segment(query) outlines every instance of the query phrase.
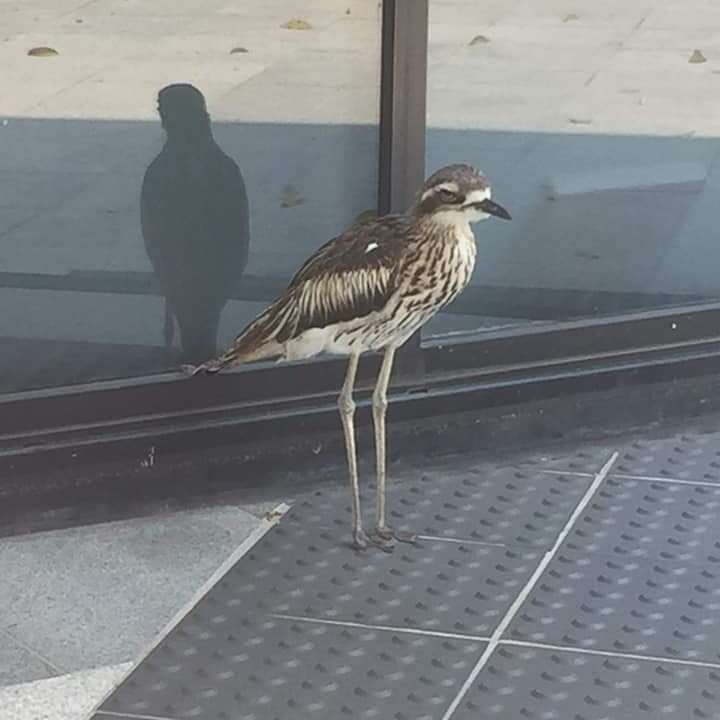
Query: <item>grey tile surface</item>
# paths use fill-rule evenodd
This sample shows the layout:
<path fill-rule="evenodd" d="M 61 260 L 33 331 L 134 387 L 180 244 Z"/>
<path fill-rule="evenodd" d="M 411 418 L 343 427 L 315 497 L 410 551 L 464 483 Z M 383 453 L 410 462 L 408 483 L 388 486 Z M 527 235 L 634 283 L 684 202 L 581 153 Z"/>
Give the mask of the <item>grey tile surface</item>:
<path fill-rule="evenodd" d="M 396 720 L 527 718 L 534 720 L 627 720 L 667 717 L 720 719 L 720 544 L 715 533 L 720 505 L 720 486 L 599 475 L 613 449 L 592 445 L 577 451 L 480 463 L 473 457 L 431 464 L 420 472 L 399 469 L 391 491 L 394 520 L 439 534 L 435 539 L 422 538 L 416 546 L 397 545 L 392 553 L 350 550 L 347 492 L 316 493 L 300 499 L 290 514 L 260 540 L 218 583 L 113 696 L 96 719 L 107 720 L 115 712 L 178 720 L 198 716 L 254 720 L 324 717 L 390 717 Z M 364 502 L 372 512 L 372 487 Z"/>
<path fill-rule="evenodd" d="M 498 650 L 453 717 L 457 720 L 513 720 L 523 718 L 531 720 L 646 720 L 664 718 L 690 718 L 719 720 L 720 716 L 720 672 L 710 669 L 677 666 L 665 663 L 579 655 L 528 648 L 503 647 Z"/>
<path fill-rule="evenodd" d="M 447 706 L 484 648 L 483 643 L 406 635 L 369 629 L 345 628 L 247 617 L 239 623 L 217 616 L 209 626 L 201 611 L 197 620 L 191 615 L 178 632 L 131 675 L 119 691 L 102 707 L 96 718 L 106 717 L 103 711 L 174 718 L 232 718 L 238 720 L 269 718 L 306 718 L 379 717 L 377 708 L 382 707 L 382 718 L 432 719 Z"/>
<path fill-rule="evenodd" d="M 601 487 L 510 627 L 510 636 L 514 639 L 605 650 L 720 662 L 720 544 L 716 531 L 720 507 L 720 488 L 609 478 Z"/>
<path fill-rule="evenodd" d="M 651 561 L 562 549 L 510 627 L 509 637 L 518 640 L 615 652 L 698 660 L 720 664 L 720 552 L 707 562 L 693 564 L 657 559 Z"/>
<path fill-rule="evenodd" d="M 0 686 L 20 682 L 45 678 L 56 674 L 57 669 L 33 652 L 19 643 L 13 636 L 0 630 Z"/>
<path fill-rule="evenodd" d="M 65 672 L 130 660 L 152 639 L 258 523 L 257 518 L 234 508 L 203 510 L 0 540 L 0 628 L 8 631 L 22 643 L 40 653 Z M 32 670 L 36 662 L 28 657 L 27 662 L 17 662 L 5 675 L 5 683 L 43 677 Z"/>
<path fill-rule="evenodd" d="M 720 482 L 720 433 L 713 431 L 678 432 L 671 434 L 662 434 L 654 438 L 643 438 L 628 443 L 620 449 L 620 457 L 614 472 L 624 474 L 706 482 Z"/>
<path fill-rule="evenodd" d="M 623 560 L 637 560 L 646 564 L 658 561 L 713 565 L 720 556 L 720 539 L 717 530 L 720 519 L 720 487 L 642 481 L 610 477 L 601 487 L 567 539 L 564 548 L 591 553 L 601 553 Z"/>
<path fill-rule="evenodd" d="M 229 572 L 219 586 L 218 597 L 238 608 L 235 612 L 279 613 L 320 618 L 486 636 L 490 634 L 536 566 L 541 553 L 530 548 L 509 548 L 422 540 L 414 546 L 400 545 L 391 554 L 376 550 L 358 553 L 349 548 L 347 528 L 339 531 L 291 521 L 282 523 L 274 529 Z"/>
<path fill-rule="evenodd" d="M 545 474 L 535 466 L 517 468 L 506 466 L 495 467 L 485 464 L 474 467 L 471 463 L 460 470 L 456 467 L 433 468 L 388 486 L 388 521 L 391 526 L 425 535 L 508 545 L 527 545 L 538 548 L 550 546 L 590 482 L 590 477 Z M 350 491 L 344 490 L 320 491 L 298 499 L 291 516 L 299 522 L 333 526 L 339 533 L 347 533 L 351 523 Z M 374 487 L 372 483 L 361 495 L 367 527 L 374 525 Z"/>
<path fill-rule="evenodd" d="M 527 470 L 534 468 L 544 472 L 575 473 L 593 475 L 599 472 L 610 457 L 614 449 L 611 445 L 598 443 L 593 445 L 589 443 L 578 448 L 570 448 L 564 447 L 551 449 L 528 456 L 519 458 L 516 464 L 521 468 Z"/>

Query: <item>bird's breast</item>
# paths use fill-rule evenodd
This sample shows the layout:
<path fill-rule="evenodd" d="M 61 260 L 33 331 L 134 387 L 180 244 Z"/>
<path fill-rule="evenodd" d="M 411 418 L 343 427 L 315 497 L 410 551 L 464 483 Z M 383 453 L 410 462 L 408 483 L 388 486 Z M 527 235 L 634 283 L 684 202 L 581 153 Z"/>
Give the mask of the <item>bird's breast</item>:
<path fill-rule="evenodd" d="M 440 307 L 452 301 L 469 283 L 474 267 L 476 255 L 476 248 L 474 236 L 468 225 L 467 232 L 456 232 L 443 234 L 419 245 L 416 251 L 408 256 L 407 266 L 404 268 L 405 288 L 404 294 L 419 307 Z"/>

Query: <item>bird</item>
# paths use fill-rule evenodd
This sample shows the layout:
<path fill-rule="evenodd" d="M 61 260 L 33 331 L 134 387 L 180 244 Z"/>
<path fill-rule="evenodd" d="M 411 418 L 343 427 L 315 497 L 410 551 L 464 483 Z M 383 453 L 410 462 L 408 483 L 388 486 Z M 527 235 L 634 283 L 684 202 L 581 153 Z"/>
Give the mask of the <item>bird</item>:
<path fill-rule="evenodd" d="M 141 227 L 146 249 L 165 300 L 164 340 L 167 348 L 172 347 L 176 320 L 179 328 L 183 361 L 197 363 L 215 354 L 221 312 L 247 266 L 250 240 L 249 205 L 244 179 L 236 162 L 222 151 L 214 139 L 204 96 L 195 86 L 185 83 L 176 83 L 162 88 L 158 94 L 158 112 L 167 139 L 160 152 L 149 165 L 143 178 L 140 201 Z"/>
<path fill-rule="evenodd" d="M 387 391 L 396 351 L 439 310 L 452 302 L 469 283 L 476 259 L 476 240 L 470 224 L 493 216 L 510 221 L 510 213 L 491 198 L 491 185 L 486 175 L 467 163 L 444 166 L 425 180 L 411 208 L 403 214 L 391 214 L 356 224 L 319 248 L 298 270 L 283 293 L 238 335 L 226 352 L 195 367 L 183 368 L 188 375 L 204 374 L 263 359 L 297 360 L 325 353 L 348 356 L 348 364 L 338 402 L 346 450 L 351 492 L 352 546 L 360 551 L 372 544 L 390 552 L 396 541 L 416 542 L 415 533 L 396 530 L 387 524 L 386 481 L 386 431 Z M 376 508 L 374 529 L 366 533 L 361 514 L 355 440 L 353 391 L 360 355 L 373 352 L 384 353 L 372 398 L 372 407 L 376 460 Z"/>

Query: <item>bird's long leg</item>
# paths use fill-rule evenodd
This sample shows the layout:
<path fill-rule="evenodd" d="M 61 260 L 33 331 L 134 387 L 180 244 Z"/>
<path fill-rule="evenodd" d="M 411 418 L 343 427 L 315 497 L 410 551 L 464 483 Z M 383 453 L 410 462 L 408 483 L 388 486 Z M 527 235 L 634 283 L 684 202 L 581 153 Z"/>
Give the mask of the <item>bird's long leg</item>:
<path fill-rule="evenodd" d="M 395 352 L 395 347 L 388 347 L 385 353 L 373 395 L 372 405 L 375 437 L 377 485 L 376 525 L 372 538 L 387 541 L 395 539 L 405 542 L 414 542 L 416 538 L 415 534 L 395 530 L 388 526 L 386 520 L 386 429 L 387 393 Z"/>
<path fill-rule="evenodd" d="M 355 444 L 354 421 L 355 403 L 353 399 L 353 391 L 359 359 L 359 354 L 352 354 L 349 358 L 345 380 L 338 401 L 344 435 L 351 488 L 353 546 L 357 549 L 365 549 L 368 545 L 368 538 L 362 527 L 362 521 L 360 505 L 357 461 Z"/>

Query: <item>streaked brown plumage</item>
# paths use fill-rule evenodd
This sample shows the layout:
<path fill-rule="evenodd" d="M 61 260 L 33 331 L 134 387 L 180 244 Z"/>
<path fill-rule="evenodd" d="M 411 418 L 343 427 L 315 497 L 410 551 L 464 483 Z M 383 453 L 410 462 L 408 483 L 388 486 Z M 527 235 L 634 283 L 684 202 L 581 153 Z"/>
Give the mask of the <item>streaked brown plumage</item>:
<path fill-rule="evenodd" d="M 385 428 L 386 392 L 395 351 L 440 309 L 453 300 L 467 286 L 473 270 L 476 250 L 475 239 L 469 223 L 495 215 L 509 220 L 509 213 L 491 200 L 488 179 L 469 165 L 450 165 L 433 174 L 425 183 L 413 208 L 406 215 L 390 215 L 352 227 L 317 250 L 296 273 L 285 292 L 239 335 L 224 354 L 193 369 L 193 373 L 216 372 L 225 367 L 273 357 L 291 360 L 326 352 L 350 356 L 347 376 L 339 401 L 345 435 L 353 494 L 353 535 L 355 547 L 366 547 L 368 540 L 385 547 L 395 538 L 408 541 L 413 538 L 394 531 L 385 525 Z M 378 480 L 377 526 L 369 539 L 363 530 L 360 515 L 354 441 L 352 390 L 359 357 L 363 352 L 384 350 L 385 355 L 373 398 Z"/>

